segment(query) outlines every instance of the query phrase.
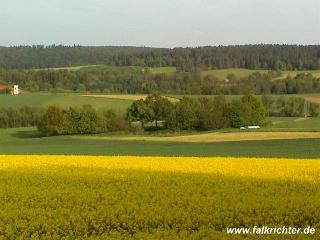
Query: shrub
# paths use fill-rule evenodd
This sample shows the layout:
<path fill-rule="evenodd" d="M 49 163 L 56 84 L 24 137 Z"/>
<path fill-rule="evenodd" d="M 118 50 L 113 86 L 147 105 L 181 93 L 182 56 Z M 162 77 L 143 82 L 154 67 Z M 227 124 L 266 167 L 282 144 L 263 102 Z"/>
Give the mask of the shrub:
<path fill-rule="evenodd" d="M 38 125 L 38 129 L 47 136 L 60 135 L 62 132 L 62 123 L 64 119 L 63 112 L 58 106 L 49 106 L 46 111 L 44 115 L 42 117 Z"/>
<path fill-rule="evenodd" d="M 70 108 L 64 112 L 64 118 L 62 126 L 63 129 L 62 134 L 90 134 L 101 133 L 105 132 L 106 128 L 105 121 L 103 115 L 96 111 L 91 105 L 85 105 L 80 108 Z"/>

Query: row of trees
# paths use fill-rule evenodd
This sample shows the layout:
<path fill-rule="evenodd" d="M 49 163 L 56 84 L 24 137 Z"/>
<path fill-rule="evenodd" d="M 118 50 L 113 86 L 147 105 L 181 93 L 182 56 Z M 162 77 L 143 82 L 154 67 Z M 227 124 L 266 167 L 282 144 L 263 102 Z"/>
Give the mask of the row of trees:
<path fill-rule="evenodd" d="M 51 106 L 45 109 L 41 108 L 24 107 L 18 108 L 6 108 L 0 109 L 0 128 L 11 128 L 33 126 L 38 126 L 39 130 L 48 136 L 57 135 L 84 134 L 93 134 L 117 131 L 125 131 L 134 130 L 137 122 L 145 129 L 169 129 L 174 131 L 179 130 L 213 130 L 225 128 L 238 128 L 242 126 L 257 125 L 264 125 L 267 114 L 271 115 L 291 117 L 315 117 L 319 115 L 319 106 L 308 102 L 302 98 L 292 97 L 290 98 L 280 97 L 276 99 L 269 96 L 263 96 L 261 100 L 253 95 L 247 95 L 231 101 L 227 101 L 225 97 L 221 95 L 214 98 L 196 98 L 184 97 L 180 100 L 176 102 L 171 102 L 168 98 L 163 97 L 159 94 L 153 94 L 148 96 L 144 101 L 143 99 L 133 102 L 128 109 L 125 117 L 117 114 L 112 110 L 102 111 L 98 111 L 88 104 L 81 107 L 72 107 L 68 109 L 62 109 L 57 106 Z M 276 112 L 271 112 L 277 109 Z"/>
<path fill-rule="evenodd" d="M 39 123 L 40 119 L 43 114 L 45 110 L 45 109 L 41 108 L 31 107 L 24 106 L 26 107 L 16 108 L 1 108 L 0 111 L 0 128 L 13 128 L 24 127 L 35 126 Z"/>
<path fill-rule="evenodd" d="M 112 131 L 124 131 L 128 130 L 127 125 L 123 118 L 117 115 L 114 111 L 110 110 L 106 111 L 98 111 L 90 105 L 85 105 L 81 107 L 74 107 L 64 110 L 57 106 L 49 106 L 41 118 L 37 125 L 39 130 L 47 136 L 61 135 L 82 134 L 94 134 L 107 132 Z"/>
<path fill-rule="evenodd" d="M 289 97 L 281 96 L 277 98 L 271 97 L 273 96 L 267 96 L 265 95 L 261 97 L 262 102 L 265 107 L 267 111 L 267 115 L 270 116 L 296 117 L 317 117 L 319 114 L 319 105 L 308 101 L 304 98 L 298 97 Z"/>
<path fill-rule="evenodd" d="M 239 100 L 234 100 L 231 102 L 227 102 L 224 96 L 218 96 L 213 99 L 205 98 L 196 99 L 188 97 L 184 97 L 176 103 L 173 103 L 158 94 L 154 94 L 147 97 L 145 100 L 141 100 L 134 102 L 128 110 L 127 115 L 128 122 L 140 122 L 144 128 L 150 123 L 155 123 L 155 127 L 159 129 L 159 122 L 162 128 L 167 128 L 173 130 L 190 130 L 194 129 L 201 130 L 213 130 L 231 127 L 236 128 L 243 126 L 254 125 L 261 125 L 265 123 L 266 112 L 264 107 L 259 99 L 251 95 L 244 96 Z"/>
<path fill-rule="evenodd" d="M 258 72 L 246 77 L 240 78 L 231 73 L 226 79 L 222 80 L 210 75 L 204 75 L 200 72 L 196 73 L 178 72 L 170 74 L 154 74 L 146 68 L 143 72 L 141 68 L 114 68 L 109 70 L 86 71 L 82 70 L 77 71 L 57 70 L 30 71 L 22 70 L 8 70 L 0 69 L 0 82 L 15 84 L 19 85 L 21 89 L 28 91 L 56 91 L 89 92 L 98 93 L 149 94 L 153 92 L 160 92 L 164 94 L 188 94 L 217 95 L 222 94 L 226 95 L 261 94 L 287 94 L 310 93 L 320 93 L 320 78 L 317 78 L 310 74 L 299 74 L 293 77 L 289 76 L 283 79 L 280 72 L 273 71 L 263 74 Z"/>
<path fill-rule="evenodd" d="M 105 64 L 115 66 L 134 66 L 153 67 L 174 66 L 185 71 L 192 71 L 196 69 L 238 68 L 286 70 L 297 70 L 320 69 L 320 45 L 309 46 L 289 45 L 254 45 L 232 46 L 207 47 L 189 48 L 176 48 L 172 49 L 158 48 L 134 47 L 92 47 L 70 46 L 47 46 L 39 45 L 37 46 L 0 47 L 0 68 L 21 68 L 25 69 L 73 66 L 95 64 Z"/>

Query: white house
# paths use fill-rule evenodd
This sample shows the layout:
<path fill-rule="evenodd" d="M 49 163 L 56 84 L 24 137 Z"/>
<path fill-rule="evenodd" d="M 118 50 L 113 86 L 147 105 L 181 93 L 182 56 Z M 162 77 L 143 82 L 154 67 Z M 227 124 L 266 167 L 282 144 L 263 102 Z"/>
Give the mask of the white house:
<path fill-rule="evenodd" d="M 13 95 L 18 95 L 20 93 L 19 86 L 17 85 L 13 85 L 12 92 Z"/>
<path fill-rule="evenodd" d="M 2 84 L 0 82 L 0 89 L 2 92 L 3 90 L 5 94 L 17 95 L 20 94 L 19 86 L 18 85 L 14 85 Z"/>

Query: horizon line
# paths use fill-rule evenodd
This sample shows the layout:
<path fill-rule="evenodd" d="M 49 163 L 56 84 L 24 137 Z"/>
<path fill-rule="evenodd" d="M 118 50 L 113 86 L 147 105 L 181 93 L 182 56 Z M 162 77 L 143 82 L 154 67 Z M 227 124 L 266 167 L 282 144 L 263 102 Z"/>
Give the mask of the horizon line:
<path fill-rule="evenodd" d="M 73 43 L 75 44 L 58 44 L 52 43 L 54 44 L 32 44 L 10 45 L 0 45 L 0 48 L 17 48 L 26 47 L 35 48 L 40 47 L 46 48 L 55 47 L 67 47 L 65 48 L 72 47 L 97 47 L 118 48 L 143 48 L 164 49 L 173 49 L 186 48 L 184 49 L 191 48 L 208 48 L 235 47 L 256 46 L 296 46 L 301 47 L 316 46 L 320 46 L 320 43 L 307 44 L 289 43 L 257 43 L 235 44 L 230 44 L 208 45 L 190 46 L 186 46 L 164 47 L 157 46 L 139 45 L 89 45 L 83 44 L 85 45 Z"/>

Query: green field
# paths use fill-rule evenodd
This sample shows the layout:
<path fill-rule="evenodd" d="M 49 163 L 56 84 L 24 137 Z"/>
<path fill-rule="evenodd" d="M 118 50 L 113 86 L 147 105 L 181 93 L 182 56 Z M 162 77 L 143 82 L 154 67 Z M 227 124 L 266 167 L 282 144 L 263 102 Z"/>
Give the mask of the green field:
<path fill-rule="evenodd" d="M 125 97 L 121 97 L 122 95 L 109 95 L 111 96 L 100 94 L 102 95 L 87 95 L 71 93 L 25 93 L 18 95 L 14 96 L 8 95 L 0 95 L 0 108 L 5 107 L 14 107 L 27 106 L 38 107 L 52 105 L 58 105 L 62 107 L 77 106 L 81 106 L 84 104 L 89 104 L 98 109 L 103 108 L 103 109 L 110 108 L 117 109 L 120 111 L 124 111 L 129 107 L 133 100 L 136 100 L 137 96 L 146 96 L 144 95 L 123 95 Z M 293 95 L 270 95 L 271 97 L 278 98 L 279 96 L 292 97 L 292 96 L 305 98 L 309 97 L 313 97 L 320 98 L 320 94 L 297 94 Z M 214 95 L 167 95 L 176 99 L 180 99 L 185 96 L 190 97 L 198 98 L 203 97 L 212 98 L 217 97 Z M 240 95 L 224 95 L 228 100 L 237 99 L 243 96 Z M 261 97 L 261 94 L 256 96 Z"/>
<path fill-rule="evenodd" d="M 220 69 L 203 71 L 202 73 L 204 76 L 209 75 L 215 76 L 216 77 L 221 80 L 222 80 L 226 79 L 229 74 L 233 74 L 237 77 L 239 78 L 248 76 L 255 72 L 266 73 L 269 71 L 265 70 L 255 70 L 243 69 L 235 68 L 231 68 L 229 69 Z"/>
<path fill-rule="evenodd" d="M 144 71 L 142 70 L 149 69 L 152 73 L 157 74 L 166 73 L 168 74 L 177 72 L 175 67 L 163 67 L 147 68 L 136 66 L 123 66 L 119 67 L 115 66 L 110 66 L 102 64 L 97 64 L 99 65 L 90 65 L 78 66 L 68 67 L 52 68 L 48 68 L 48 70 L 58 70 L 77 71 L 97 72 L 108 71 L 117 71 L 122 69 L 139 70 Z M 47 69 L 34 69 L 31 71 L 36 71 L 45 70 Z"/>
<path fill-rule="evenodd" d="M 267 73 L 269 70 L 257 70 L 238 68 L 230 68 L 226 69 L 218 69 L 201 71 L 203 76 L 210 75 L 214 76 L 221 80 L 226 79 L 229 74 L 233 74 L 239 78 L 248 76 L 256 72 L 263 73 Z M 78 66 L 70 67 L 52 68 L 49 69 L 53 70 L 57 70 L 80 71 L 95 72 L 108 71 L 117 71 L 123 69 L 140 70 L 147 69 L 143 67 L 133 66 L 120 67 L 104 65 L 103 63 L 98 65 L 92 65 Z M 309 73 L 316 77 L 320 77 L 320 70 L 313 70 L 297 71 L 291 70 L 293 71 L 281 71 L 282 75 L 279 79 L 284 78 L 290 75 L 293 77 L 300 73 Z M 170 74 L 177 72 L 175 67 L 156 67 L 154 68 L 148 68 L 152 73 L 157 74 L 165 73 Z M 42 70 L 44 69 L 33 69 L 36 71 Z"/>
<path fill-rule="evenodd" d="M 320 118 L 305 118 L 285 117 L 272 117 L 268 119 L 273 123 L 271 124 L 273 125 L 269 126 L 270 130 L 280 130 L 301 131 L 320 131 Z"/>
<path fill-rule="evenodd" d="M 236 68 L 231 68 L 229 69 L 221 69 L 204 71 L 201 73 L 205 76 L 206 75 L 211 75 L 216 77 L 221 80 L 222 80 L 226 79 L 229 74 L 234 74 L 235 76 L 239 78 L 243 77 L 247 77 L 252 74 L 256 72 L 262 73 L 266 73 L 269 71 L 267 70 L 255 70 Z M 282 75 L 279 79 L 287 77 L 289 75 L 293 77 L 300 73 L 309 73 L 316 77 L 320 77 L 320 71 L 318 70 L 314 70 L 316 71 L 282 71 Z"/>
<path fill-rule="evenodd" d="M 39 107 L 43 107 L 51 105 L 56 105 L 60 106 L 64 108 L 72 106 L 81 106 L 85 104 L 89 104 L 98 109 L 114 109 L 122 113 L 129 107 L 132 101 L 128 100 L 118 99 L 100 98 L 87 96 L 83 96 L 75 94 L 63 94 L 31 93 L 13 96 L 9 95 L 0 95 L 0 107 L 19 107 L 24 106 Z"/>
<path fill-rule="evenodd" d="M 320 139 L 299 139 L 277 140 L 244 141 L 232 142 L 200 143 L 151 141 L 133 140 L 107 140 L 103 139 L 103 134 L 101 139 L 97 138 L 93 139 L 80 136 L 43 137 L 33 128 L 22 128 L 18 129 L 0 129 L 0 154 L 58 154 L 95 155 L 103 155 L 158 156 L 216 156 L 271 157 L 313 158 L 320 158 Z"/>

